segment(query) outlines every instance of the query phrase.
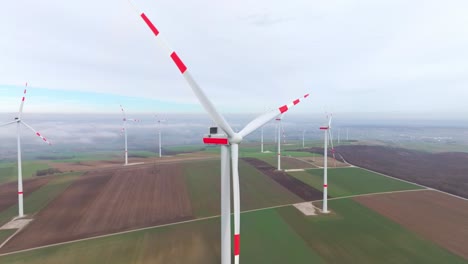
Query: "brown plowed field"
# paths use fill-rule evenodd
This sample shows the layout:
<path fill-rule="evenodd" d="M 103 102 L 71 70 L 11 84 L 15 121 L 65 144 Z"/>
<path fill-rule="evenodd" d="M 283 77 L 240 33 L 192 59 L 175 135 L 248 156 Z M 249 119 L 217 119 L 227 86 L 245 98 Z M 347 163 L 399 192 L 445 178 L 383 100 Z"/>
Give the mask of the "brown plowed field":
<path fill-rule="evenodd" d="M 320 191 L 313 188 L 299 180 L 289 175 L 283 171 L 277 171 L 275 167 L 272 166 L 266 162 L 255 158 L 241 158 L 246 162 L 253 166 L 264 174 L 268 176 L 287 189 L 301 198 L 305 201 L 310 201 L 319 199 L 323 198 L 323 193 Z"/>
<path fill-rule="evenodd" d="M 36 216 L 35 220 L 17 235 L 1 249 L 1 252 L 7 252 L 50 244 L 121 231 L 167 223 L 191 219 L 193 218 L 191 204 L 181 168 L 175 164 L 166 165 L 135 167 L 131 170 L 105 170 L 98 173 L 90 172 L 75 182 Z"/>
<path fill-rule="evenodd" d="M 123 165 L 123 160 L 103 160 L 101 161 L 90 161 L 68 162 L 49 162 L 48 165 L 53 168 L 59 169 L 59 170 L 64 172 L 73 171 L 87 171 L 97 169 L 110 168 L 114 168 L 119 167 Z M 160 158 L 130 158 L 128 163 L 138 163 L 142 162 L 148 164 L 161 164 L 178 162 L 187 161 L 204 160 L 208 159 L 219 158 L 219 154 L 213 153 L 189 153 L 185 154 L 180 154 L 176 156 L 167 156 Z"/>
<path fill-rule="evenodd" d="M 340 146 L 336 147 L 337 152 L 343 156 L 348 162 L 354 165 L 413 182 L 427 186 L 463 197 L 468 198 L 468 153 L 455 152 L 439 153 L 429 153 L 405 149 L 380 146 L 369 146 L 358 145 L 354 146 Z"/>
<path fill-rule="evenodd" d="M 403 226 L 436 243 L 450 251 L 463 257 L 468 260 L 468 202 L 463 200 L 440 192 L 428 190 L 428 191 L 409 192 L 377 195 L 356 197 L 355 200 L 364 205 L 393 220 Z"/>
<path fill-rule="evenodd" d="M 18 185 L 17 180 L 16 182 L 12 182 L 0 185 L 0 212 L 10 207 L 18 202 Z M 39 188 L 47 183 L 51 178 L 43 176 L 41 177 L 37 177 L 29 179 L 23 181 L 23 192 L 24 192 L 23 196 L 26 197 L 33 192 Z"/>
<path fill-rule="evenodd" d="M 321 157 L 302 157 L 298 158 L 306 162 L 313 163 L 308 166 L 310 167 L 323 167 L 324 165 L 324 157 L 320 156 Z M 341 167 L 349 167 L 349 165 L 339 161 L 330 157 L 329 156 L 327 160 L 328 164 L 328 168 Z"/>

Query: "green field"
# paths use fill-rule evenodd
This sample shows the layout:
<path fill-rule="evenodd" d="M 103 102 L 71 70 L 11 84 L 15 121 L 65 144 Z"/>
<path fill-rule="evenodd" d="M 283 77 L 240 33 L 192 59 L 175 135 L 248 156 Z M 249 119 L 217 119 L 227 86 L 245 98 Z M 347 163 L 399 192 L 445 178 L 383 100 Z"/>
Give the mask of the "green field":
<path fill-rule="evenodd" d="M 333 211 L 333 215 L 306 217 L 292 206 L 276 209 L 288 225 L 318 254 L 328 263 L 457 263 L 467 263 L 463 259 L 407 230 L 390 220 L 350 199 L 331 200 L 328 207 Z"/>
<path fill-rule="evenodd" d="M 321 257 L 309 248 L 306 242 L 289 226 L 286 223 L 278 213 L 278 210 L 265 210 L 246 213 L 243 213 L 241 217 L 241 259 L 243 263 L 266 263 L 273 264 L 296 263 L 325 263 Z"/>
<path fill-rule="evenodd" d="M 12 181 L 17 181 L 18 175 L 17 163 L 0 163 L 0 184 Z M 23 162 L 22 163 L 22 171 L 23 179 L 31 178 L 31 177 L 35 175 L 36 171 L 44 169 L 48 169 L 49 167 L 47 164 L 43 163 L 33 162 L 29 161 L 25 161 Z"/>
<path fill-rule="evenodd" d="M 2 243 L 9 237 L 18 230 L 14 229 L 7 229 L 5 230 L 0 230 L 0 244 Z"/>
<path fill-rule="evenodd" d="M 401 227 L 395 223 L 350 199 L 329 201 L 332 214 L 307 217 L 291 206 L 243 213 L 241 229 L 241 262 L 246 264 L 267 263 L 279 264 L 288 263 L 296 264 L 317 263 L 467 263 L 463 259 Z M 219 235 L 220 224 L 219 217 L 144 230 L 46 248 L 0 257 L 0 263 L 56 264 L 95 263 L 104 264 L 195 263 L 211 264 L 219 263 L 220 254 Z"/>
<path fill-rule="evenodd" d="M 196 216 L 201 217 L 216 215 L 220 214 L 220 160 L 211 160 L 205 161 L 189 162 L 183 163 L 186 179 L 192 202 L 192 207 Z M 241 210 L 246 210 L 300 202 L 303 200 L 290 192 L 274 181 L 261 173 L 253 167 L 240 159 L 239 164 L 239 170 L 241 197 Z"/>
<path fill-rule="evenodd" d="M 328 168 L 328 194 L 332 197 L 340 197 L 361 194 L 394 191 L 418 189 L 424 189 L 422 187 L 412 184 L 387 177 L 359 168 Z M 323 169 L 312 169 L 302 172 L 288 172 L 290 175 L 319 190 L 322 189 L 323 183 Z"/>
<path fill-rule="evenodd" d="M 59 175 L 49 176 L 47 177 L 54 177 L 48 183 L 30 194 L 24 198 L 24 214 L 29 215 L 34 214 L 43 208 L 73 182 L 81 173 L 74 172 L 76 173 L 64 173 Z M 1 212 L 0 213 L 0 225 L 4 224 L 14 217 L 18 215 L 18 205 L 16 204 Z"/>

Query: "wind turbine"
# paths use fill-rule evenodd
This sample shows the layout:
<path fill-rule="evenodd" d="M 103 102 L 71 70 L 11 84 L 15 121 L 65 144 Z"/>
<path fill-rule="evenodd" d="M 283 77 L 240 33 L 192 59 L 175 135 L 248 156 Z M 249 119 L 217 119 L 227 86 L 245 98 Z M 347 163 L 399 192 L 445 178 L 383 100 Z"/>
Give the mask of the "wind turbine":
<path fill-rule="evenodd" d="M 281 169 L 281 120 L 283 115 L 282 114 L 276 118 L 276 121 L 278 121 L 277 126 L 277 139 L 278 137 L 277 146 L 277 170 L 280 171 Z"/>
<path fill-rule="evenodd" d="M 224 264 L 230 263 L 231 259 L 230 207 L 230 170 L 232 170 L 233 198 L 234 214 L 234 255 L 235 263 L 239 264 L 240 248 L 240 203 L 239 180 L 238 163 L 239 145 L 245 137 L 279 115 L 287 111 L 292 107 L 299 103 L 301 99 L 296 99 L 291 103 L 265 113 L 256 118 L 246 125 L 240 132 L 236 133 L 214 106 L 190 74 L 186 66 L 174 50 L 173 51 L 162 37 L 159 31 L 144 13 L 139 12 L 137 8 L 133 6 L 137 12 L 155 36 L 158 41 L 173 61 L 186 81 L 193 91 L 200 102 L 213 120 L 224 133 L 218 133 L 217 127 L 210 128 L 210 134 L 202 139 L 205 144 L 221 145 L 221 263 Z M 309 97 L 307 93 L 303 98 Z M 231 162 L 228 161 L 231 157 Z"/>
<path fill-rule="evenodd" d="M 16 123 L 17 125 L 17 148 L 18 170 L 18 199 L 19 217 L 24 217 L 23 196 L 23 191 L 22 170 L 21 146 L 20 133 L 21 124 L 22 124 L 43 140 L 47 144 L 51 145 L 51 143 L 43 136 L 29 125 L 22 120 L 23 106 L 25 101 L 27 89 L 27 84 L 26 82 L 22 99 L 19 110 L 18 115 L 14 120 L 0 125 L 1 127 Z"/>
<path fill-rule="evenodd" d="M 264 153 L 264 136 L 263 132 L 264 128 L 262 125 L 261 130 L 261 153 Z"/>
<path fill-rule="evenodd" d="M 125 146 L 125 150 L 124 154 L 125 158 L 125 162 L 124 165 L 128 165 L 128 152 L 127 135 L 127 120 L 126 114 L 124 110 L 122 105 L 120 105 L 122 114 L 123 114 L 123 124 L 122 131 L 124 134 Z M 129 120 L 138 122 L 140 120 L 136 119 L 131 119 Z"/>
<path fill-rule="evenodd" d="M 303 129 L 302 134 L 302 148 L 305 148 L 305 129 Z"/>
<path fill-rule="evenodd" d="M 328 164 L 328 136 L 332 137 L 330 132 L 331 126 L 332 116 L 330 115 L 331 116 L 327 116 L 328 125 L 320 127 L 320 130 L 324 130 L 324 174 L 323 195 L 323 205 L 322 212 L 325 213 L 329 213 L 327 203 L 327 198 L 328 186 L 327 182 Z"/>
<path fill-rule="evenodd" d="M 165 122 L 166 120 L 157 119 L 158 133 L 159 147 L 159 156 L 161 159 L 162 155 L 162 149 L 161 132 L 162 128 L 161 127 L 161 122 Z M 157 118 L 157 114 L 156 117 Z"/>

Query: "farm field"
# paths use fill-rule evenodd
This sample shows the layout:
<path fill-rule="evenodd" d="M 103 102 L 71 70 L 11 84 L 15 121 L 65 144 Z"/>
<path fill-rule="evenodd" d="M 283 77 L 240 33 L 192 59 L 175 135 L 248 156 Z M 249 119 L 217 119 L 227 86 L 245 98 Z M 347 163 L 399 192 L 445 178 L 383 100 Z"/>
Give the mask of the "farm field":
<path fill-rule="evenodd" d="M 347 263 L 351 259 L 357 263 L 467 263 L 464 259 L 424 239 L 394 222 L 350 199 L 329 201 L 334 214 L 307 217 L 292 206 L 242 213 L 241 242 L 241 262 L 246 263 L 292 263 L 296 264 L 309 263 Z M 50 263 L 142 263 L 199 263 L 214 264 L 219 262 L 219 217 L 205 219 L 138 231 L 34 250 L 0 257 L 0 262 L 41 264 Z"/>
<path fill-rule="evenodd" d="M 9 163 L 0 163 L 0 184 L 8 182 L 17 181 L 18 176 L 17 163 L 11 163 L 7 162 Z M 46 169 L 50 167 L 45 163 L 26 161 L 25 160 L 22 164 L 22 171 L 23 179 L 27 179 L 32 177 L 35 175 L 36 171 Z"/>
<path fill-rule="evenodd" d="M 454 194 L 463 197 L 468 198 L 468 178 L 466 174 L 468 170 L 468 153 L 455 152 L 439 153 L 430 153 L 411 150 L 400 148 L 395 148 L 379 146 L 339 146 L 336 149 L 349 163 L 381 173 L 413 182 Z"/>
<path fill-rule="evenodd" d="M 196 216 L 201 217 L 216 215 L 220 214 L 220 160 L 210 160 L 212 161 L 186 162 L 181 164 L 184 168 L 184 172 L 192 202 L 192 207 Z M 293 203 L 302 202 L 303 200 L 257 170 L 243 160 L 239 160 L 239 167 L 240 187 L 242 192 L 241 199 L 241 210 L 247 210 Z"/>
<path fill-rule="evenodd" d="M 428 190 L 415 193 L 381 194 L 383 195 L 356 197 L 354 200 L 378 212 L 384 216 L 415 232 L 428 240 L 432 241 L 458 255 L 462 256 L 468 260 L 468 249 L 467 245 L 468 235 L 468 204 L 467 202 L 436 191 Z"/>
<path fill-rule="evenodd" d="M 381 175 L 359 168 L 328 168 L 328 192 L 331 197 L 339 197 L 371 193 L 408 190 L 424 189 L 424 188 L 410 183 L 404 182 Z M 323 188 L 323 169 L 311 169 L 311 170 L 292 172 L 288 172 L 288 174 L 317 189 Z"/>
<path fill-rule="evenodd" d="M 176 165 L 170 164 L 156 167 L 150 166 L 121 170 L 117 169 L 100 172 L 90 172 L 76 180 L 66 191 L 61 194 L 36 216 L 35 220 L 19 233 L 7 244 L 0 250 L 4 252 L 38 246 L 108 233 L 184 220 L 193 218 L 190 200 L 188 195 L 181 168 Z"/>
<path fill-rule="evenodd" d="M 25 195 L 24 202 L 24 213 L 27 215 L 32 215 L 38 212 L 43 208 L 59 194 L 69 186 L 81 173 L 66 173 L 52 176 L 42 177 L 39 180 L 47 182 L 38 188 Z M 15 202 L 11 205 L 3 209 L 0 213 L 0 226 L 7 222 L 14 217 L 18 215 L 17 195 L 16 191 L 8 198 Z"/>
<path fill-rule="evenodd" d="M 308 244 L 310 248 L 322 257 L 326 263 L 349 263 L 349 259 L 354 263 L 467 263 L 462 258 L 424 239 L 394 222 L 350 199 L 329 200 L 329 207 L 333 214 L 306 217 L 292 206 L 284 207 L 276 209 L 287 224 Z"/>
<path fill-rule="evenodd" d="M 283 171 L 277 171 L 275 167 L 272 166 L 266 162 L 258 159 L 252 158 L 243 158 L 242 160 L 250 164 L 263 173 L 291 192 L 302 198 L 305 201 L 310 201 L 320 199 L 323 197 L 323 193 L 320 191 L 290 176 Z"/>
<path fill-rule="evenodd" d="M 17 179 L 15 182 L 11 182 L 0 185 L 0 212 L 1 212 L 11 206 L 18 203 L 18 184 Z M 23 183 L 24 199 L 28 196 L 33 192 L 42 186 L 46 184 L 52 178 L 48 177 L 36 177 L 33 179 L 24 180 Z"/>

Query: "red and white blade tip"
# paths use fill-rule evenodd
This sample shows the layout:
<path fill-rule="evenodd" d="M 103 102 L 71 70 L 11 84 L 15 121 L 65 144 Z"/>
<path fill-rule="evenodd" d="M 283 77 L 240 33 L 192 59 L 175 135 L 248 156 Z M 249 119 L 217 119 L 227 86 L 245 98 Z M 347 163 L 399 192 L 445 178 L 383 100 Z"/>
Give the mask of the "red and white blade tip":
<path fill-rule="evenodd" d="M 281 114 L 285 113 L 287 111 L 293 106 L 298 105 L 296 104 L 300 103 L 301 99 L 299 98 L 295 100 L 291 103 L 287 105 L 284 105 L 280 107 L 279 107 L 278 111 L 279 110 Z M 305 94 L 302 98 L 304 99 L 308 97 L 309 95 L 310 94 Z"/>

